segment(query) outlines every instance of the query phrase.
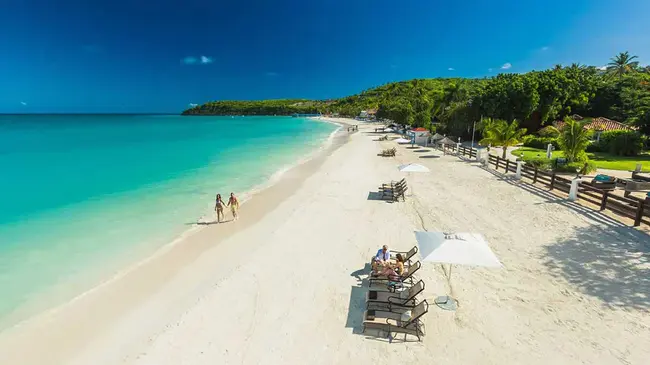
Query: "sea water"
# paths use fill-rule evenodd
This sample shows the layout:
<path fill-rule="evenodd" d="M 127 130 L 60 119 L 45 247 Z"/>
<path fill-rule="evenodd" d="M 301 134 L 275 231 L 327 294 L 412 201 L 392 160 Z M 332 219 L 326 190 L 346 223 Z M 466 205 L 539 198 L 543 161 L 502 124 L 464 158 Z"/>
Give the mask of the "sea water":
<path fill-rule="evenodd" d="M 230 192 L 246 192 L 267 181 L 274 173 L 317 149 L 335 129 L 335 125 L 302 118 L 279 117 L 205 117 L 121 115 L 0 115 L 0 328 L 72 297 L 71 283 L 84 282 L 86 286 L 99 279 L 100 268 L 129 259 L 136 260 L 173 240 L 202 219 L 212 219 L 215 193 L 221 193 L 226 201 Z M 88 289 L 82 285 L 75 290 Z"/>

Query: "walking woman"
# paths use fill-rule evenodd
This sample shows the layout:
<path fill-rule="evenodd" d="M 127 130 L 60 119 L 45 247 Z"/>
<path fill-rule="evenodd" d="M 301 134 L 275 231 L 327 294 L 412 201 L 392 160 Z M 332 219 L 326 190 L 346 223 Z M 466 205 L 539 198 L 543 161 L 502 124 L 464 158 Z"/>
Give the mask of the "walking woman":
<path fill-rule="evenodd" d="M 221 195 L 217 193 L 216 198 L 215 209 L 217 217 L 217 221 L 219 224 L 224 217 L 224 213 L 223 211 L 225 204 L 222 200 Z"/>
<path fill-rule="evenodd" d="M 230 206 L 234 221 L 238 220 L 238 214 L 239 204 L 238 200 L 235 196 L 231 191 L 230 197 L 228 202 L 228 206 Z"/>

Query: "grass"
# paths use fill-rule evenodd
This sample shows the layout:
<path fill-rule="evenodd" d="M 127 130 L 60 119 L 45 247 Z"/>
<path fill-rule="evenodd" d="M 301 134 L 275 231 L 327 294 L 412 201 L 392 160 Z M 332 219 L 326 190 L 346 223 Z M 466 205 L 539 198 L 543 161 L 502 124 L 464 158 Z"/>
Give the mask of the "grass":
<path fill-rule="evenodd" d="M 597 168 L 615 170 L 631 171 L 635 169 L 637 163 L 642 163 L 642 171 L 650 171 L 650 154 L 646 153 L 636 156 L 631 157 L 611 155 L 611 154 L 596 152 L 598 153 L 587 153 L 590 160 L 594 163 Z M 546 150 L 524 147 L 518 149 L 513 151 L 512 154 L 519 157 L 529 158 L 536 157 L 546 157 Z M 563 151 L 554 151 L 552 154 L 552 158 L 563 157 Z"/>

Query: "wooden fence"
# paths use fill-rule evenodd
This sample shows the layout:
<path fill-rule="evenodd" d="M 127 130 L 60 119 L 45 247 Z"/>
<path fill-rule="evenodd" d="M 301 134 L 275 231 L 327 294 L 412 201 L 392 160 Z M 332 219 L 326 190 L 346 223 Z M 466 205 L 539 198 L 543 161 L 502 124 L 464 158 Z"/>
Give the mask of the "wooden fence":
<path fill-rule="evenodd" d="M 617 214 L 634 220 L 634 226 L 638 226 L 643 223 L 644 224 L 650 225 L 650 198 L 642 199 L 635 197 L 623 197 L 608 191 L 595 188 L 587 182 L 579 182 L 576 197 L 583 200 L 600 207 L 600 211 L 609 210 Z M 555 172 L 549 172 L 533 166 L 529 166 L 523 163 L 521 167 L 521 178 L 529 179 L 534 184 L 540 184 L 545 186 L 552 190 L 558 190 L 567 194 L 570 192 L 572 181 L 566 178 L 556 176 Z M 504 173 L 517 173 L 517 163 L 508 159 L 504 159 L 497 156 L 488 154 L 487 161 L 489 165 L 493 166 L 496 171 L 503 170 Z M 442 148 L 459 154 L 465 156 L 475 159 L 478 152 L 476 149 L 463 146 L 448 146 Z"/>

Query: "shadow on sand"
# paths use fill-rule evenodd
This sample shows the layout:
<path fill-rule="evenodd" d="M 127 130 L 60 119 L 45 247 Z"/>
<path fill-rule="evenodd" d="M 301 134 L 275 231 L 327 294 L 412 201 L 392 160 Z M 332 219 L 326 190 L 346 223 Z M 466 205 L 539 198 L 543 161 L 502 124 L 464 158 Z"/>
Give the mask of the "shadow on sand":
<path fill-rule="evenodd" d="M 370 272 L 370 264 L 366 263 L 363 269 L 356 270 L 350 274 L 357 279 L 357 284 L 351 287 L 349 305 L 348 314 L 345 326 L 347 328 L 352 328 L 352 332 L 355 334 L 363 334 L 363 317 L 365 309 L 366 294 L 368 291 L 367 279 L 361 276 L 367 276 Z"/>
<path fill-rule="evenodd" d="M 388 203 L 393 203 L 396 202 L 392 200 L 385 197 L 381 191 L 378 192 L 374 191 L 370 191 L 368 195 L 367 200 L 378 201 L 382 201 Z"/>
<path fill-rule="evenodd" d="M 650 312 L 650 235 L 626 225 L 600 212 L 568 200 L 537 186 L 516 180 L 514 174 L 506 175 L 488 168 L 487 171 L 501 180 L 518 187 L 545 200 L 542 204 L 559 204 L 599 224 L 576 229 L 570 237 L 544 247 L 548 259 L 545 264 L 553 275 L 564 279 L 582 293 L 600 300 L 607 306 L 614 308 L 632 309 Z"/>
<path fill-rule="evenodd" d="M 553 275 L 563 278 L 583 293 L 601 300 L 606 306 L 614 308 L 633 309 L 650 312 L 650 249 L 642 242 L 650 242 L 650 236 L 629 227 L 609 227 L 605 229 L 598 226 L 592 226 L 585 228 L 577 228 L 571 237 L 545 247 L 548 259 L 545 263 Z"/>
<path fill-rule="evenodd" d="M 436 155 L 422 155 L 418 157 L 424 159 L 440 158 L 440 156 Z"/>

